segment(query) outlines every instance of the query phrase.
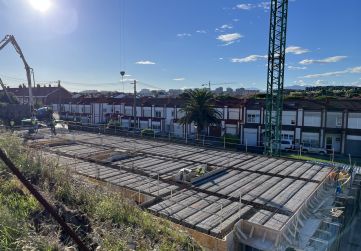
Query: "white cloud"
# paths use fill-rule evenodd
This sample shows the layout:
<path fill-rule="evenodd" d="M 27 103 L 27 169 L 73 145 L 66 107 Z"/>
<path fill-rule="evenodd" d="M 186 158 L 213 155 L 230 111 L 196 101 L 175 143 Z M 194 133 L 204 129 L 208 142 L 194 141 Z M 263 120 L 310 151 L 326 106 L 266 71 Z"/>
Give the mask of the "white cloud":
<path fill-rule="evenodd" d="M 262 2 L 257 4 L 245 3 L 236 5 L 235 9 L 246 10 L 250 10 L 256 8 L 261 8 L 265 10 L 271 9 L 270 8 L 270 3 L 268 2 Z"/>
<path fill-rule="evenodd" d="M 142 60 L 137 62 L 134 64 L 145 65 L 154 65 L 157 63 L 147 60 Z"/>
<path fill-rule="evenodd" d="M 233 22 L 237 22 L 241 21 L 237 18 L 233 19 Z"/>
<path fill-rule="evenodd" d="M 240 35 L 242 34 L 236 33 L 229 33 L 231 34 L 227 34 L 219 35 L 217 38 L 217 39 L 225 43 L 225 45 L 229 45 L 237 41 L 244 36 Z"/>
<path fill-rule="evenodd" d="M 261 60 L 267 59 L 269 57 L 266 55 L 252 55 L 242 58 L 233 58 L 232 57 L 231 62 L 236 63 L 244 63 L 255 62 Z"/>
<path fill-rule="evenodd" d="M 317 74 L 312 74 L 304 76 L 304 78 L 316 78 L 325 77 L 338 76 L 348 73 L 346 69 L 345 71 L 339 71 L 329 72 Z"/>
<path fill-rule="evenodd" d="M 348 69 L 350 73 L 361 73 L 361 66 L 357 66 L 359 67 L 355 67 Z"/>
<path fill-rule="evenodd" d="M 249 10 L 253 8 L 254 8 L 254 4 L 248 4 L 250 3 L 246 4 L 239 4 L 235 7 L 242 10 Z"/>
<path fill-rule="evenodd" d="M 231 29 L 234 27 L 231 25 L 225 24 L 220 27 L 222 29 Z"/>
<path fill-rule="evenodd" d="M 124 77 L 131 77 L 133 75 L 127 74 L 125 74 Z"/>
<path fill-rule="evenodd" d="M 334 57 L 330 57 L 323 59 L 316 60 L 312 59 L 306 59 L 299 62 L 299 63 L 303 65 L 316 64 L 316 63 L 321 64 L 335 63 L 345 59 L 348 57 L 346 56 L 332 56 Z"/>
<path fill-rule="evenodd" d="M 186 79 L 184 78 L 175 78 L 172 80 L 177 81 L 184 81 Z"/>
<path fill-rule="evenodd" d="M 188 37 L 193 36 L 189 33 L 180 33 L 176 35 L 178 36 L 176 37 Z"/>
<path fill-rule="evenodd" d="M 225 58 L 221 57 L 220 56 L 219 60 L 223 60 Z"/>
<path fill-rule="evenodd" d="M 291 70 L 304 70 L 308 68 L 306 67 L 292 66 L 288 66 L 288 69 Z"/>
<path fill-rule="evenodd" d="M 262 8 L 266 10 L 270 9 L 270 2 L 262 2 L 258 4 L 257 7 Z"/>
<path fill-rule="evenodd" d="M 308 49 L 302 48 L 298 46 L 290 46 L 286 48 L 286 53 L 289 53 L 298 55 L 303 54 L 311 51 Z"/>
<path fill-rule="evenodd" d="M 356 74 L 361 73 L 361 66 L 359 66 L 357 67 L 349 68 L 345 70 L 341 71 L 328 72 L 324 73 L 316 74 L 312 74 L 304 76 L 302 77 L 305 78 L 313 78 L 330 77 L 342 76 L 341 75 L 352 73 L 350 74 Z"/>
<path fill-rule="evenodd" d="M 215 29 L 216 32 L 225 32 L 226 30 L 233 29 L 233 26 L 228 24 L 225 24 L 221 26 L 220 27 Z"/>
<path fill-rule="evenodd" d="M 197 30 L 196 33 L 206 34 L 207 32 L 208 31 L 202 30 Z"/>

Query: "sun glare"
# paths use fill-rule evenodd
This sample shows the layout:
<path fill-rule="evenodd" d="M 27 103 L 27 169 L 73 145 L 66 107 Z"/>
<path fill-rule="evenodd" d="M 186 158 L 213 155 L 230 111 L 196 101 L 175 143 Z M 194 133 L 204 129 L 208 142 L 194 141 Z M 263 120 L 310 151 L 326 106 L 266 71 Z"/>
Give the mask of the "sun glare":
<path fill-rule="evenodd" d="M 29 0 L 29 2 L 34 9 L 40 11 L 40 12 L 44 12 L 49 11 L 47 10 L 51 7 L 52 3 L 51 0 Z"/>

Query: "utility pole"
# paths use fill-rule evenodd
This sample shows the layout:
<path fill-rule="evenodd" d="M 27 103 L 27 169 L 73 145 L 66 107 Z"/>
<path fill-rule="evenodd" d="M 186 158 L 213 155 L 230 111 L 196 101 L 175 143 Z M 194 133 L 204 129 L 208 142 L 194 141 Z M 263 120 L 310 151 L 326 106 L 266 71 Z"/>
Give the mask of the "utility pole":
<path fill-rule="evenodd" d="M 136 81 L 135 79 L 133 84 L 134 86 L 134 93 L 133 106 L 133 110 L 134 124 L 133 123 L 134 128 L 134 132 L 135 134 L 136 122 Z"/>

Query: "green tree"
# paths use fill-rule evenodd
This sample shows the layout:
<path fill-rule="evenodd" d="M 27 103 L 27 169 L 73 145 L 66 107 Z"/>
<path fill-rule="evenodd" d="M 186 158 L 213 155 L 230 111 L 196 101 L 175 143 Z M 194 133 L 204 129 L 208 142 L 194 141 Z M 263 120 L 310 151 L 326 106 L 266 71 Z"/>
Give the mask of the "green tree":
<path fill-rule="evenodd" d="M 211 125 L 216 125 L 220 123 L 221 113 L 216 109 L 214 105 L 215 99 L 212 93 L 207 89 L 197 89 L 193 90 L 187 90 L 183 95 L 185 102 L 185 106 L 180 110 L 185 114 L 180 120 L 180 124 L 186 125 L 193 122 L 197 128 L 197 136 L 201 134 L 202 131 Z"/>

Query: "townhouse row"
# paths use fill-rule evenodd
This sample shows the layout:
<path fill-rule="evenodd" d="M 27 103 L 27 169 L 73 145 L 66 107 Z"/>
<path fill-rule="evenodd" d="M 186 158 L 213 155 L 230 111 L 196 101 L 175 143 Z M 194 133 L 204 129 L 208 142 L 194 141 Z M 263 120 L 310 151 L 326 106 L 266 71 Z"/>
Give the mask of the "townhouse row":
<path fill-rule="evenodd" d="M 313 146 L 325 148 L 340 153 L 361 156 L 361 103 L 357 100 L 334 100 L 328 101 L 306 100 L 287 100 L 284 104 L 282 119 L 282 138 L 292 140 L 296 143 L 308 143 Z M 220 137 L 225 134 L 238 135 L 241 144 L 246 144 L 250 146 L 263 146 L 265 107 L 264 100 L 229 99 L 229 100 L 215 102 L 216 109 L 222 114 L 221 123 L 217 126 L 210 126 L 205 133 L 211 136 Z M 134 127 L 133 99 L 129 98 L 122 99 L 83 99 L 61 104 L 53 104 L 53 110 L 59 112 L 63 120 L 76 120 L 83 123 L 101 124 L 106 123 L 111 119 L 115 120 L 123 127 Z M 148 98 L 136 100 L 136 126 L 140 129 L 151 128 L 158 132 L 169 133 L 179 137 L 185 137 L 185 133 L 192 134 L 197 130 L 192 123 L 186 126 L 179 124 L 179 119 L 184 115 L 181 110 L 184 101 L 180 99 L 165 99 Z"/>

